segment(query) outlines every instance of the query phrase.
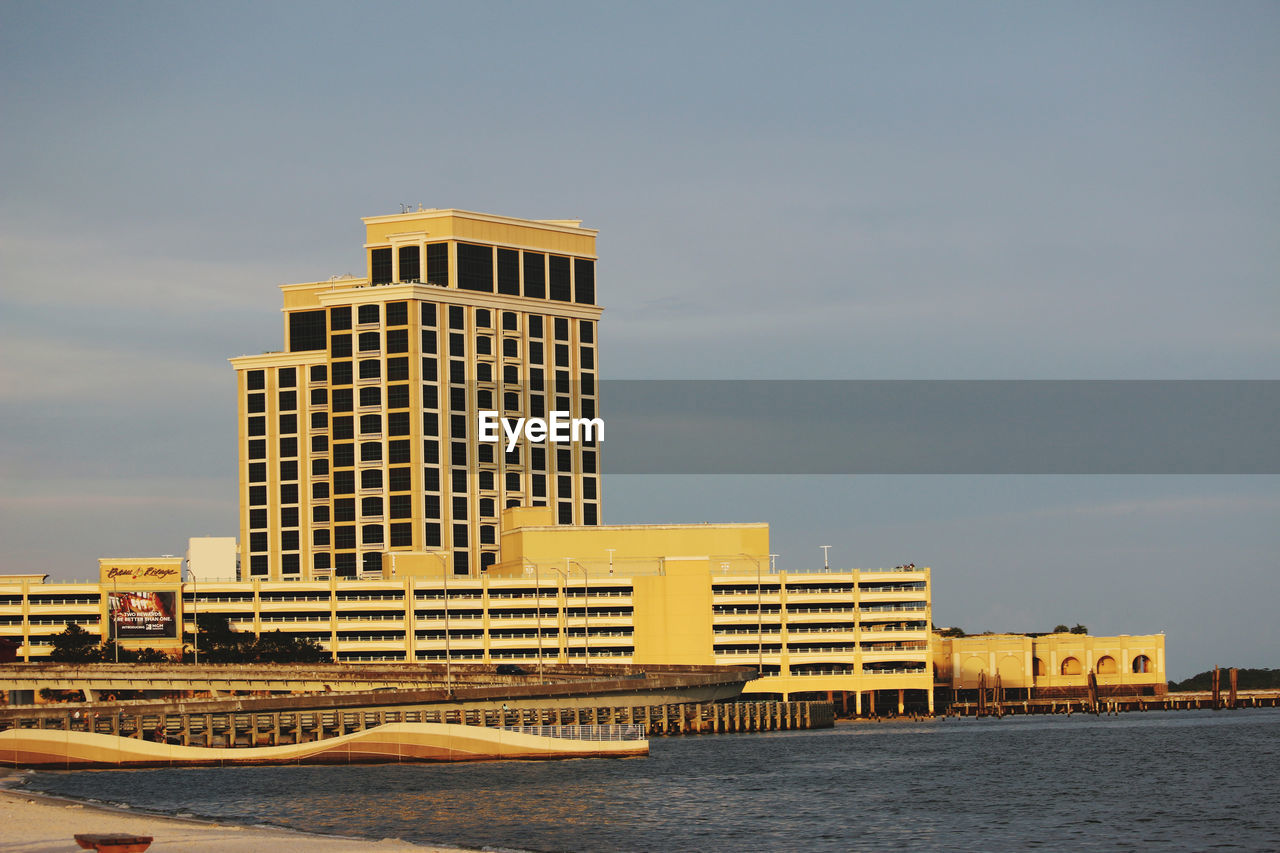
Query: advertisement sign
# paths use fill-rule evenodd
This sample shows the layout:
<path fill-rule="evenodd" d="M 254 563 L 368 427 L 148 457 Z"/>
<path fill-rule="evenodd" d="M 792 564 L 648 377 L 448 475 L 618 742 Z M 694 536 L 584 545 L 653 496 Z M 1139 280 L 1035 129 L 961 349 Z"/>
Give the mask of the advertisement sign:
<path fill-rule="evenodd" d="M 118 638 L 176 638 L 175 603 L 176 592 L 171 591 L 122 591 L 108 593 L 110 616 L 113 635 Z"/>
<path fill-rule="evenodd" d="M 100 580 L 105 583 L 138 583 L 145 584 L 176 583 L 181 580 L 181 558 L 158 558 L 147 560 L 99 560 Z"/>

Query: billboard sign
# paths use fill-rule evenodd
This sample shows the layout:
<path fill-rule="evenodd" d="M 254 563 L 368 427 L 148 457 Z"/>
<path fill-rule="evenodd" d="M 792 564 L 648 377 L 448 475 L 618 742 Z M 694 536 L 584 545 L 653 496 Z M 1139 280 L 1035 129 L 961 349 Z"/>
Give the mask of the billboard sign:
<path fill-rule="evenodd" d="M 112 635 L 117 638 L 176 638 L 175 603 L 176 593 L 172 591 L 121 591 L 108 593 Z"/>

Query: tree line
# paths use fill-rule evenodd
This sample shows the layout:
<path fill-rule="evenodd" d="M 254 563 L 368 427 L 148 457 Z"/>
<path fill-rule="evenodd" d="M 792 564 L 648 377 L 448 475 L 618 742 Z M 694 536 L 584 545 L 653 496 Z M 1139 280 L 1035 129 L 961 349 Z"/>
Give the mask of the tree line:
<path fill-rule="evenodd" d="M 204 663 L 317 663 L 331 660 L 331 654 L 315 641 L 286 634 L 278 630 L 257 635 L 234 630 L 226 617 L 211 614 L 202 618 L 193 648 L 184 645 L 179 657 L 150 647 L 137 649 L 117 645 L 114 639 L 102 640 L 76 623 L 68 622 L 64 630 L 53 638 L 53 649 L 50 656 L 54 662 L 80 663 L 119 662 L 144 663 L 193 663 L 197 658 Z"/>

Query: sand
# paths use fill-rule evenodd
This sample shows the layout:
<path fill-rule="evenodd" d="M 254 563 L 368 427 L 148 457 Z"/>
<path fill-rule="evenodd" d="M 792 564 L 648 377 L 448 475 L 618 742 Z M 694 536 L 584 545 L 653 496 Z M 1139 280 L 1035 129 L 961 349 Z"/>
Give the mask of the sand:
<path fill-rule="evenodd" d="M 0 790 L 0 849 L 8 853 L 71 853 L 80 849 L 74 839 L 76 833 L 120 833 L 154 837 L 148 853 L 277 853 L 336 853 L 340 851 L 390 853 L 457 853 L 457 849 L 417 845 L 394 839 L 372 841 L 203 822 L 147 815 L 42 796 L 10 788 Z"/>

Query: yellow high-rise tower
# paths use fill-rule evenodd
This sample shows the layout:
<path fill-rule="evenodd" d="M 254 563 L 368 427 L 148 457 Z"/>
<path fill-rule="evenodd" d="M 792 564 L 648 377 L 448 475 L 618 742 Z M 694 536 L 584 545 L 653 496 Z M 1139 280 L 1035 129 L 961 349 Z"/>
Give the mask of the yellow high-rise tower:
<path fill-rule="evenodd" d="M 460 575 L 477 575 L 498 561 L 501 511 L 511 506 L 549 506 L 558 524 L 597 525 L 601 520 L 600 446 L 594 441 L 507 447 L 477 440 L 478 412 L 494 409 L 506 417 L 548 417 L 553 410 L 584 418 L 597 418 L 598 383 L 595 231 L 574 220 L 525 220 L 450 209 L 435 209 L 366 218 L 366 276 L 283 286 L 285 351 L 230 359 L 237 372 L 241 574 L 244 580 L 382 576 L 385 551 L 436 552 Z"/>

